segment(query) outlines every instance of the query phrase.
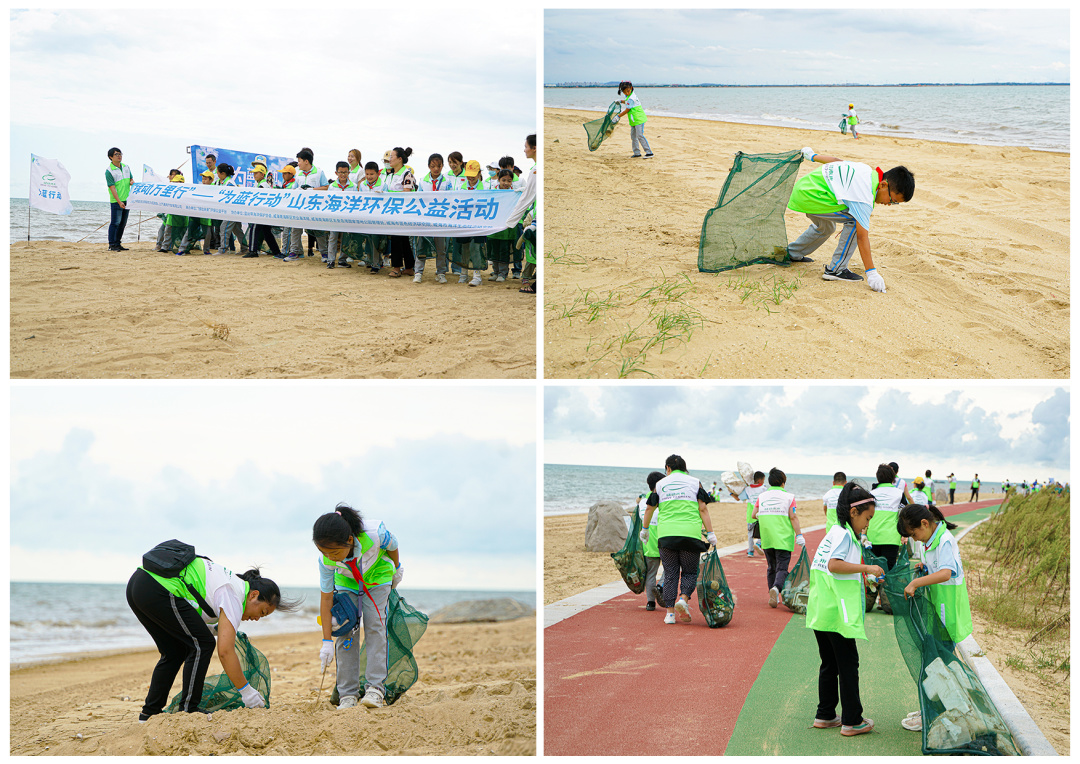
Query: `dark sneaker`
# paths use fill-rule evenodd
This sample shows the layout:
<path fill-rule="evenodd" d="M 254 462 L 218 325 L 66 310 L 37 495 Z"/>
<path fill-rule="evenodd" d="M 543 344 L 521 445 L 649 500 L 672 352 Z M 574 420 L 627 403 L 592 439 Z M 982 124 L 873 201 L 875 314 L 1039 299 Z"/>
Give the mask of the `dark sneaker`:
<path fill-rule="evenodd" d="M 790 262 L 799 262 L 804 263 L 809 262 L 813 262 L 813 259 L 807 256 L 789 256 Z"/>
<path fill-rule="evenodd" d="M 653 601 L 648 601 L 645 609 L 648 611 L 654 611 L 656 608 L 655 602 Z"/>
<path fill-rule="evenodd" d="M 340 268 L 352 268 L 351 264 L 346 261 L 338 261 L 336 265 Z"/>
<path fill-rule="evenodd" d="M 241 258 L 256 258 L 260 256 L 256 253 L 254 253 L 248 252 L 247 254 L 243 254 Z"/>
<path fill-rule="evenodd" d="M 118 251 L 129 251 L 129 249 L 124 247 L 121 245 L 117 247 Z"/>
<path fill-rule="evenodd" d="M 334 262 L 330 262 L 326 264 L 327 269 L 333 269 L 335 268 L 335 264 Z"/>
<path fill-rule="evenodd" d="M 633 158 L 642 158 L 642 155 L 640 154 L 634 154 L 630 157 Z"/>
<path fill-rule="evenodd" d="M 822 276 L 823 280 L 832 281 L 862 281 L 863 278 L 847 269 L 845 269 L 837 273 L 833 273 L 827 270 L 824 271 Z"/>
<path fill-rule="evenodd" d="M 645 159 L 646 158 L 650 158 L 654 156 L 655 155 L 651 152 L 644 154 Z"/>

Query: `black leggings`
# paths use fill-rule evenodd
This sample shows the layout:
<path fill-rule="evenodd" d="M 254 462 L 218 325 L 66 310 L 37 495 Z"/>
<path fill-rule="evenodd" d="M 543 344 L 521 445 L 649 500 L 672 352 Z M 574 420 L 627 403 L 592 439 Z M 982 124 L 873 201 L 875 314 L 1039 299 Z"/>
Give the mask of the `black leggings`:
<path fill-rule="evenodd" d="M 402 268 L 406 270 L 414 268 L 414 258 L 410 242 L 408 236 L 389 236 L 391 261 L 392 268 Z"/>
<path fill-rule="evenodd" d="M 818 684 L 819 701 L 816 715 L 816 719 L 829 720 L 834 718 L 838 702 L 842 708 L 841 720 L 843 725 L 853 726 L 861 723 L 863 710 L 860 697 L 858 676 L 859 658 L 855 639 L 845 637 L 835 632 L 813 630 L 817 641 L 821 661 Z"/>
<path fill-rule="evenodd" d="M 251 244 L 250 252 L 257 254 L 260 251 L 261 243 L 265 241 L 269 248 L 272 256 L 276 256 L 280 255 L 280 249 L 269 225 L 254 225 L 253 240 Z"/>
<path fill-rule="evenodd" d="M 696 586 L 699 567 L 700 553 L 696 552 L 675 550 L 659 547 L 660 561 L 664 568 L 663 591 L 664 607 L 669 608 L 673 607 L 677 598 L 677 593 L 681 593 L 689 602 Z M 680 569 L 681 571 L 681 586 L 680 583 Z"/>
<path fill-rule="evenodd" d="M 126 593 L 128 603 L 135 615 L 153 638 L 161 656 L 153 671 L 142 714 L 148 717 L 160 713 L 169 699 L 168 694 L 178 671 L 183 666 L 183 684 L 179 711 L 197 712 L 201 699 L 204 681 L 216 644 L 214 637 L 196 609 L 186 600 L 176 597 L 142 569 L 137 569 L 129 580 Z"/>

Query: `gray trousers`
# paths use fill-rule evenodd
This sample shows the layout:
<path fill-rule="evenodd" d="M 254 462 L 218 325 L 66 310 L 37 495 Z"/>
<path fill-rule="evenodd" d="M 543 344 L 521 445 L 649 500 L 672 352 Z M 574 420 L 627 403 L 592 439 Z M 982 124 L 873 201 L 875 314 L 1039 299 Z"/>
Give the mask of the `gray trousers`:
<path fill-rule="evenodd" d="M 365 676 L 368 686 L 383 692 L 388 669 L 387 605 L 392 583 L 367 588 L 378 609 L 377 613 L 372 601 L 361 589 L 359 599 L 363 632 L 363 645 L 366 649 L 366 659 Z M 359 655 L 361 647 L 359 629 L 345 636 L 335 638 L 335 659 L 337 663 L 337 687 L 340 699 L 348 696 L 359 697 L 360 677 Z M 350 592 L 349 596 L 358 596 Z"/>
<path fill-rule="evenodd" d="M 164 249 L 164 243 L 166 239 L 165 235 L 168 227 L 162 221 L 157 237 L 157 244 L 156 242 L 157 249 Z"/>
<path fill-rule="evenodd" d="M 754 545 L 753 528 L 754 522 L 747 523 L 748 539 L 748 553 L 751 554 L 754 552 Z"/>
<path fill-rule="evenodd" d="M 328 231 L 328 259 L 332 261 L 336 260 L 340 251 L 340 244 L 342 240 L 342 232 L 336 231 Z"/>
<path fill-rule="evenodd" d="M 243 224 L 238 221 L 221 220 L 220 237 L 220 251 L 225 252 L 230 232 L 237 240 L 237 248 L 242 250 L 241 237 L 243 233 Z"/>
<path fill-rule="evenodd" d="M 430 251 L 426 249 L 426 245 L 421 244 L 419 240 L 422 238 L 430 238 L 434 243 L 435 250 L 436 270 L 436 274 L 446 274 L 448 270 L 447 238 L 443 237 L 413 237 L 414 267 L 414 274 L 423 274 L 425 269 L 426 259 L 419 256 L 421 253 L 426 254 Z"/>
<path fill-rule="evenodd" d="M 648 601 L 653 601 L 652 599 L 655 590 L 657 575 L 660 565 L 660 557 L 655 557 L 645 556 L 646 567 L 647 565 L 645 584 L 645 592 Z"/>
<path fill-rule="evenodd" d="M 321 256 L 328 256 L 328 236 L 329 232 L 325 231 L 320 231 L 305 229 L 305 232 L 314 238 L 316 246 Z"/>
<path fill-rule="evenodd" d="M 635 155 L 640 155 L 639 141 L 646 154 L 651 154 L 652 151 L 644 135 L 644 131 L 645 124 L 630 126 L 632 143 L 632 150 Z"/>
<path fill-rule="evenodd" d="M 281 250 L 287 254 L 302 254 L 301 243 L 301 237 L 302 229 L 298 228 L 284 228 L 282 234 L 282 241 Z"/>
<path fill-rule="evenodd" d="M 811 223 L 810 227 L 787 248 L 792 257 L 807 256 L 821 246 L 834 232 L 838 222 L 843 226 L 837 247 L 829 264 L 826 268 L 830 273 L 837 273 L 847 268 L 850 260 L 857 247 L 855 218 L 846 212 L 807 215 Z"/>

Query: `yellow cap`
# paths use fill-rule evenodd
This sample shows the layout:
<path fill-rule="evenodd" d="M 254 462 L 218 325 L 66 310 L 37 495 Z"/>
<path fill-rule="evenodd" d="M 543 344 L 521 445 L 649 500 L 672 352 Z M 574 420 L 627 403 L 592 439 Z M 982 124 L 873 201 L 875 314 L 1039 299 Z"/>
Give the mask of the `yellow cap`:
<path fill-rule="evenodd" d="M 178 173 L 169 181 L 172 182 L 182 183 L 186 181 L 185 180 L 182 174 Z"/>
<path fill-rule="evenodd" d="M 481 174 L 481 168 L 480 163 L 476 160 L 469 160 L 465 167 L 464 174 L 468 177 L 475 177 Z"/>
<path fill-rule="evenodd" d="M 265 166 L 261 164 L 254 164 L 252 167 L 252 172 L 262 172 L 264 175 L 268 172 Z"/>

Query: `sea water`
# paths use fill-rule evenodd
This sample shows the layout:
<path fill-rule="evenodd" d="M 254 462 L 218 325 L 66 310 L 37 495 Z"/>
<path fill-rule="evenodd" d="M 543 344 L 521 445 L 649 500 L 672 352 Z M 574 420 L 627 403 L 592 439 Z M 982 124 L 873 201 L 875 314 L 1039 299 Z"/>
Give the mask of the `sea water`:
<path fill-rule="evenodd" d="M 103 249 L 108 245 L 108 226 L 110 219 L 110 206 L 109 202 L 85 201 L 72 201 L 73 211 L 71 215 L 61 215 L 29 208 L 27 198 L 9 198 L 10 222 L 10 242 L 27 241 L 29 216 L 29 236 L 32 241 L 84 242 L 104 245 Z M 155 241 L 161 221 L 153 214 L 145 211 L 130 211 L 122 243 Z"/>
<path fill-rule="evenodd" d="M 858 134 L 990 145 L 1019 146 L 1042 150 L 1069 152 L 1070 116 L 1070 88 L 1066 86 L 905 86 L 879 87 L 829 86 L 825 87 L 635 88 L 635 93 L 641 100 L 647 115 L 678 117 L 831 131 L 830 146 L 853 137 L 840 135 L 837 123 L 852 102 L 860 119 Z M 617 97 L 615 86 L 600 88 L 544 88 L 544 107 L 584 109 L 603 112 Z M 777 151 L 801 148 L 784 146 Z"/>
<path fill-rule="evenodd" d="M 126 584 L 46 583 L 12 582 L 10 606 L 10 663 L 26 665 L 62 657 L 70 658 L 100 651 L 154 648 L 154 642 L 129 608 L 125 596 Z M 304 597 L 299 611 L 292 613 L 277 612 L 257 622 L 244 621 L 240 629 L 253 638 L 262 635 L 319 631 L 316 619 L 319 613 L 320 593 L 317 588 L 283 587 L 284 597 Z M 403 585 L 399 591 L 409 604 L 428 614 L 442 607 L 461 601 L 509 597 L 536 608 L 536 593 L 529 591 L 488 591 L 409 589 Z M 313 642 L 316 658 L 318 643 Z"/>
<path fill-rule="evenodd" d="M 591 505 L 601 500 L 612 500 L 627 506 L 635 504 L 640 494 L 647 493 L 646 479 L 651 469 L 644 467 L 638 468 L 544 464 L 544 514 L 549 516 L 586 513 Z M 832 487 L 832 475 L 820 475 L 787 473 L 786 490 L 794 495 L 800 506 L 820 508 L 823 495 Z M 691 470 L 690 474 L 701 480 L 707 490 L 711 490 L 712 481 L 716 482 L 721 492 L 721 501 L 735 502 L 723 487 L 721 479 L 722 470 Z M 970 497 L 970 482 L 957 481 L 957 500 L 963 501 Z M 1000 484 L 981 481 L 980 494 L 986 495 L 1000 490 Z M 860 479 L 867 487 L 876 482 L 873 476 L 848 475 L 849 479 Z M 944 480 L 935 480 L 935 489 L 948 486 Z M 910 483 L 916 475 L 900 474 Z M 736 464 L 728 469 L 734 472 Z"/>

